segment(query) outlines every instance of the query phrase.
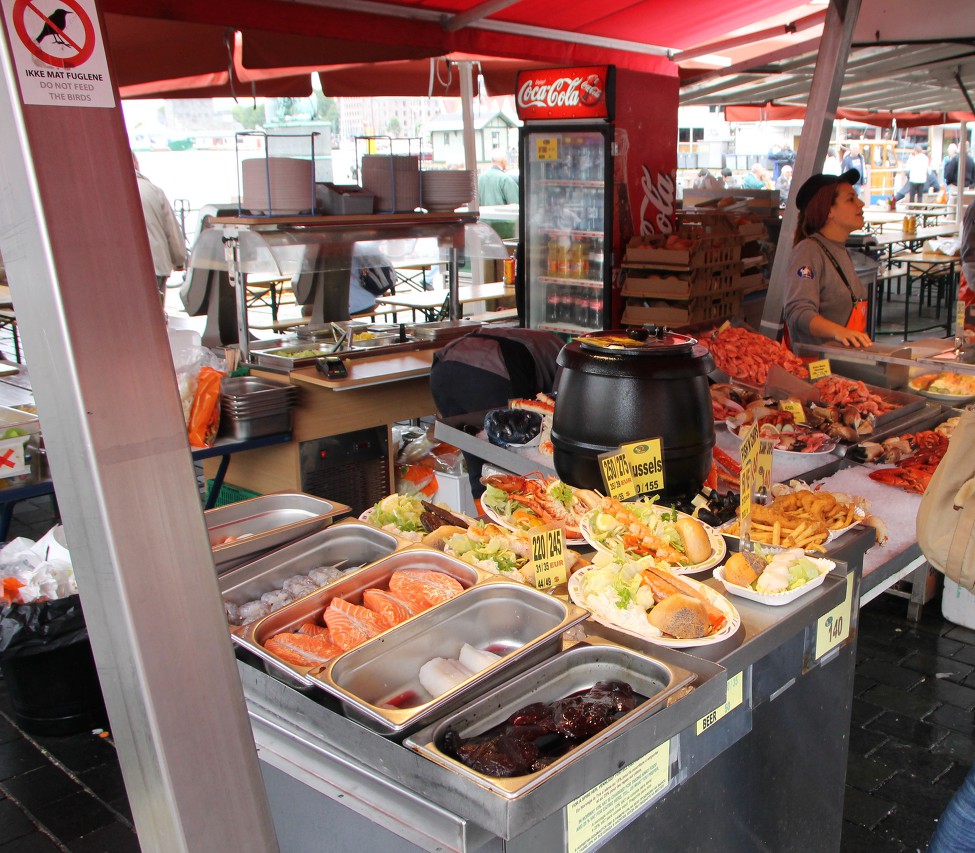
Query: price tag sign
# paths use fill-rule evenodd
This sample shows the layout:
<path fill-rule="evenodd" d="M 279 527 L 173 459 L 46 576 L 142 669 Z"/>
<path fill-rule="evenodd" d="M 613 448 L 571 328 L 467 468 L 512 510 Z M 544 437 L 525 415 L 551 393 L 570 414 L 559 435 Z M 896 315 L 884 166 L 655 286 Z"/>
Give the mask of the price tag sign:
<path fill-rule="evenodd" d="M 696 722 L 696 734 L 700 735 L 712 725 L 743 703 L 743 672 L 728 679 L 726 690 L 726 702 Z"/>
<path fill-rule="evenodd" d="M 554 138 L 536 138 L 536 159 L 540 161 L 553 160 L 558 160 L 558 137 Z"/>
<path fill-rule="evenodd" d="M 567 581 L 564 531 L 562 527 L 546 526 L 531 531 L 532 560 L 535 576 L 535 585 L 537 589 L 544 591 L 550 590 Z"/>
<path fill-rule="evenodd" d="M 847 576 L 847 585 L 845 601 L 820 618 L 817 624 L 815 659 L 818 660 L 845 641 L 849 637 L 852 607 L 852 600 L 854 575 L 851 571 Z"/>
<path fill-rule="evenodd" d="M 730 320 L 726 320 L 720 325 L 715 333 L 715 336 L 719 335 L 728 328 L 729 328 L 731 324 Z"/>
<path fill-rule="evenodd" d="M 803 406 L 798 400 L 788 399 L 779 402 L 779 408 L 783 411 L 789 412 L 793 417 L 794 422 L 799 424 L 807 422 Z"/>
<path fill-rule="evenodd" d="M 625 453 L 636 493 L 640 494 L 658 492 L 664 489 L 664 475 L 662 441 L 659 436 L 645 441 L 629 443 L 621 445 L 621 450 Z"/>
<path fill-rule="evenodd" d="M 597 457 L 606 491 L 612 497 L 618 500 L 626 500 L 635 496 L 636 492 L 629 464 L 624 451 L 619 451 L 602 453 Z"/>
<path fill-rule="evenodd" d="M 955 336 L 962 337 L 964 332 L 966 317 L 966 303 L 962 300 L 958 300 L 956 303 L 955 316 Z"/>
<path fill-rule="evenodd" d="M 808 367 L 810 379 L 815 380 L 827 377 L 831 375 L 831 369 L 829 359 L 821 359 L 809 363 Z"/>
<path fill-rule="evenodd" d="M 590 850 L 638 811 L 644 808 L 667 789 L 671 781 L 671 746 L 669 740 L 566 805 L 566 853 L 583 853 Z"/>
<path fill-rule="evenodd" d="M 760 438 L 758 426 L 752 425 L 745 434 L 741 447 L 742 468 L 739 478 L 740 484 L 741 527 L 744 532 L 746 520 L 750 519 L 753 498 L 763 490 L 768 495 L 771 486 L 772 478 L 772 451 L 775 443 L 770 439 Z"/>

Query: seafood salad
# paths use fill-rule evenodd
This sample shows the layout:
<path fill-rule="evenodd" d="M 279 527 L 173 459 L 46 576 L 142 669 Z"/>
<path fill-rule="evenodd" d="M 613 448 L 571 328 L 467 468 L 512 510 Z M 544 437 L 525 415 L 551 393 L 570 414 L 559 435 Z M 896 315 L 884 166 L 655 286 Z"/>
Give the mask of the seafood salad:
<path fill-rule="evenodd" d="M 422 501 L 419 497 L 394 493 L 377 502 L 368 513 L 368 522 L 372 525 L 418 542 L 426 531 L 421 519 L 424 509 Z"/>
<path fill-rule="evenodd" d="M 716 555 L 719 560 L 723 555 L 723 540 L 719 537 L 712 537 L 710 531 L 698 521 L 672 508 L 660 507 L 653 498 L 624 503 L 609 497 L 599 498 L 598 505 L 585 516 L 582 526 L 583 535 L 596 550 L 635 559 L 649 558 L 654 565 L 664 568 L 680 568 L 708 562 Z M 692 547 L 692 537 L 704 545 L 700 550 Z"/>
<path fill-rule="evenodd" d="M 702 585 L 655 567 L 652 558 L 634 561 L 618 555 L 597 554 L 591 567 L 579 573 L 579 579 L 570 586 L 576 603 L 590 610 L 597 620 L 647 638 L 670 636 L 679 639 L 698 639 L 711 636 L 725 627 L 729 617 L 712 600 L 714 593 Z M 665 600 L 675 596 L 691 598 L 701 608 L 701 618 L 697 620 L 681 620 L 675 623 L 661 623 L 662 627 L 654 624 L 653 611 Z"/>
<path fill-rule="evenodd" d="M 525 582 L 529 578 L 521 571 L 529 560 L 530 548 L 528 540 L 494 524 L 472 524 L 466 531 L 453 533 L 443 543 L 444 552 L 478 568 L 516 580 Z"/>
<path fill-rule="evenodd" d="M 582 537 L 579 527 L 582 517 L 590 508 L 571 486 L 554 477 L 547 477 L 540 474 L 523 477 L 512 474 L 498 474 L 482 478 L 481 482 L 487 487 L 481 498 L 481 504 L 499 523 L 514 530 L 529 531 L 537 527 L 554 523 L 564 527 L 567 539 L 579 541 Z"/>

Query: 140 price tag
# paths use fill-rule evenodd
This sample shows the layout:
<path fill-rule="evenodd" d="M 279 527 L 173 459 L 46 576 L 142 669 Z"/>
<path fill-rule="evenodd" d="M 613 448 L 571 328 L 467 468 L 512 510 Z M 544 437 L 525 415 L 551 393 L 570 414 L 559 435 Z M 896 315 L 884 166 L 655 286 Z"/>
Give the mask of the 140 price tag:
<path fill-rule="evenodd" d="M 535 578 L 535 586 L 540 590 L 549 590 L 567 581 L 567 572 L 565 558 L 564 528 L 547 526 L 533 530 L 531 534 L 532 559 Z"/>
<path fill-rule="evenodd" d="M 629 464 L 624 451 L 620 450 L 599 454 L 597 458 L 607 493 L 612 497 L 621 501 L 631 498 L 637 494 Z"/>

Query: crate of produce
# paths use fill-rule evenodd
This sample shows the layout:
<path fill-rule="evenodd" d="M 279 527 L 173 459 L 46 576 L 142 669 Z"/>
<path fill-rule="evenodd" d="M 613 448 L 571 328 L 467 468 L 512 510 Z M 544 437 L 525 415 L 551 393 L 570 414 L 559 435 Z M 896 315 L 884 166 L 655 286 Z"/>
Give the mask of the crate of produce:
<path fill-rule="evenodd" d="M 757 291 L 766 289 L 767 284 L 763 272 L 759 271 L 747 275 L 741 276 L 738 280 L 738 286 L 743 296 Z"/>
<path fill-rule="evenodd" d="M 661 235 L 648 238 L 633 238 L 627 248 L 624 264 L 638 263 L 653 264 L 670 268 L 695 268 L 719 266 L 738 263 L 741 257 L 742 239 L 734 234 L 694 236 L 693 230 L 665 237 Z"/>
<path fill-rule="evenodd" d="M 666 299 L 687 299 L 692 297 L 731 291 L 739 288 L 740 274 L 739 266 L 733 264 L 719 267 L 706 267 L 682 273 L 675 272 L 664 275 L 639 275 L 633 270 L 628 270 L 622 289 L 622 295 L 628 297 L 650 297 Z"/>
<path fill-rule="evenodd" d="M 262 496 L 259 492 L 254 491 L 225 482 L 221 486 L 215 502 L 214 507 L 219 507 Z M 209 495 L 213 488 L 214 482 L 213 478 L 206 481 L 206 493 Z"/>
<path fill-rule="evenodd" d="M 685 301 L 650 300 L 642 304 L 629 303 L 624 310 L 622 320 L 625 325 L 657 324 L 672 327 L 684 326 L 689 324 L 719 321 L 733 317 L 738 313 L 741 303 L 741 295 L 738 291 L 716 296 L 700 297 Z"/>

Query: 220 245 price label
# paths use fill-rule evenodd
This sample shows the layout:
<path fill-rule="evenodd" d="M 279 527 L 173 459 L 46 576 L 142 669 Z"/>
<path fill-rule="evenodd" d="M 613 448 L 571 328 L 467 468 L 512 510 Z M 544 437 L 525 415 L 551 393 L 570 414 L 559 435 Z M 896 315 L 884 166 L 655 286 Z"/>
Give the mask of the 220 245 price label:
<path fill-rule="evenodd" d="M 564 530 L 560 527 L 551 527 L 545 526 L 532 531 L 531 536 L 532 558 L 536 589 L 549 590 L 567 581 L 567 572 L 565 558 L 565 549 Z"/>
<path fill-rule="evenodd" d="M 636 491 L 629 463 L 625 452 L 621 450 L 599 454 L 597 458 L 604 483 L 608 494 L 616 500 L 626 500 L 635 496 Z"/>

